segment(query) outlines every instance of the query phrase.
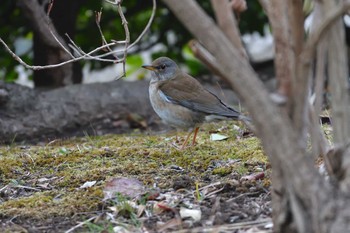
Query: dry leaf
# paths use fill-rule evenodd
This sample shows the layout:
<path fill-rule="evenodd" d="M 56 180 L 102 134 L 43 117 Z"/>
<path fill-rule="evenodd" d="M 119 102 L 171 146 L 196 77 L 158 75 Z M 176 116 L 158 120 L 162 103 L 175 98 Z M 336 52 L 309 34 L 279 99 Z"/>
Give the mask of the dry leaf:
<path fill-rule="evenodd" d="M 241 178 L 241 182 L 243 180 L 256 180 L 263 179 L 265 177 L 265 173 L 263 172 L 258 172 L 260 173 L 255 173 L 250 175 L 244 176 Z"/>
<path fill-rule="evenodd" d="M 181 218 L 191 217 L 195 222 L 200 221 L 201 219 L 201 210 L 199 209 L 189 209 L 182 207 L 180 209 L 180 214 Z"/>
<path fill-rule="evenodd" d="M 215 133 L 210 135 L 210 140 L 213 141 L 219 141 L 224 140 L 230 137 L 223 135 Z"/>
<path fill-rule="evenodd" d="M 78 187 L 81 189 L 85 188 L 89 188 L 96 184 L 96 181 L 89 181 L 85 182 L 82 186 Z"/>
<path fill-rule="evenodd" d="M 107 182 L 103 191 L 104 195 L 104 200 L 110 199 L 116 197 L 116 194 L 119 193 L 125 196 L 132 198 L 134 198 L 144 193 L 145 189 L 143 184 L 138 180 L 134 178 L 129 178 L 123 177 L 121 178 L 114 178 Z"/>

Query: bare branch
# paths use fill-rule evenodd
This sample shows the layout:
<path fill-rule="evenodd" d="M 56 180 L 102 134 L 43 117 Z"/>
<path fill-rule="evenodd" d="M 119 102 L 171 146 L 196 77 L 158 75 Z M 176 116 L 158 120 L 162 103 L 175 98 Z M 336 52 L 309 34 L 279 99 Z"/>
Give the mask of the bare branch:
<path fill-rule="evenodd" d="M 96 17 L 96 22 L 98 26 L 99 31 L 103 41 L 103 45 L 98 47 L 87 53 L 82 50 L 68 35 L 66 35 L 70 42 L 70 46 L 79 56 L 75 57 L 66 47 L 56 35 L 57 33 L 50 26 L 50 20 L 47 16 L 47 23 L 45 27 L 41 27 L 41 31 L 50 31 L 52 38 L 47 40 L 49 40 L 52 46 L 59 47 L 63 49 L 71 58 L 59 63 L 41 66 L 30 65 L 25 62 L 11 50 L 4 40 L 0 36 L 0 43 L 4 46 L 6 51 L 18 62 L 26 68 L 29 69 L 36 70 L 49 69 L 59 67 L 64 65 L 82 60 L 93 60 L 105 62 L 116 63 L 123 63 L 123 73 L 118 79 L 125 76 L 125 63 L 128 50 L 135 46 L 139 42 L 149 29 L 153 21 L 155 15 L 156 9 L 156 0 L 152 0 L 153 3 L 152 12 L 147 24 L 142 32 L 134 42 L 130 45 L 130 35 L 127 21 L 123 13 L 120 0 L 113 0 L 115 1 L 105 0 L 108 2 L 118 7 L 118 13 L 122 20 L 122 24 L 124 28 L 125 34 L 125 40 L 121 41 L 112 40 L 109 44 L 104 37 L 102 30 L 99 24 L 101 17 L 101 13 L 97 13 Z M 124 49 L 114 50 L 110 46 L 115 46 L 120 44 L 124 44 Z M 116 56 L 116 60 L 102 58 L 110 55 Z M 98 55 L 94 55 L 95 53 L 99 52 L 107 50 L 109 52 Z M 52 8 L 53 1 L 49 5 L 48 12 L 49 14 Z M 117 54 L 121 54 L 124 56 L 119 59 Z M 25 3 L 26 7 L 29 4 Z M 54 40 L 57 43 L 53 43 Z"/>
<path fill-rule="evenodd" d="M 299 56 L 303 48 L 304 42 L 304 25 L 303 0 L 294 0 L 292 1 L 287 1 L 287 8 L 288 20 L 289 28 L 285 28 L 289 35 L 289 57 L 291 62 L 290 67 L 292 72 L 289 77 L 292 85 L 291 87 L 292 95 L 289 103 L 288 110 L 292 117 L 293 124 L 295 128 L 298 132 L 300 136 L 300 145 L 306 147 L 307 127 L 309 117 L 308 116 L 308 101 L 307 101 L 309 90 L 311 77 L 310 73 L 303 73 L 300 75 L 294 70 L 299 70 L 300 65 Z"/>
<path fill-rule="evenodd" d="M 149 29 L 153 21 L 156 11 L 156 0 L 152 0 L 153 2 L 153 4 L 152 13 L 148 22 L 145 28 L 136 40 L 131 44 L 129 44 L 131 45 L 127 48 L 130 49 L 137 44 L 146 33 Z"/>
<path fill-rule="evenodd" d="M 239 22 L 239 17 L 240 13 L 241 13 L 247 10 L 247 5 L 246 0 L 231 0 L 230 3 L 230 5 L 233 10 L 237 15 L 238 13 L 238 16 L 237 17 Z"/>
<path fill-rule="evenodd" d="M 279 94 L 287 97 L 289 101 L 291 95 L 293 75 L 296 74 L 292 71 L 295 69 L 295 58 L 293 55 L 293 49 L 290 36 L 290 27 L 288 13 L 288 5 L 287 1 L 271 0 L 269 4 L 274 6 L 268 9 L 268 17 L 271 25 L 275 43 L 275 69 L 276 77 L 278 84 L 277 91 Z"/>
<path fill-rule="evenodd" d="M 99 31 L 100 35 L 102 39 L 102 44 L 107 44 L 107 42 L 105 38 L 100 25 L 102 14 L 102 7 L 101 10 L 97 12 L 95 12 L 95 21 Z M 107 50 L 108 48 L 108 51 L 112 51 L 108 46 Z"/>
<path fill-rule="evenodd" d="M 74 59 L 75 58 L 74 56 L 66 47 L 59 39 L 58 36 L 55 35 L 54 29 L 50 26 L 51 24 L 52 23 L 48 23 L 50 24 L 48 30 L 49 28 L 50 33 L 55 40 L 60 46 L 70 57 Z"/>
<path fill-rule="evenodd" d="M 0 38 L 0 42 L 5 48 L 7 52 L 11 54 L 13 58 L 26 68 L 29 69 L 36 70 L 49 69 L 59 67 L 63 65 L 79 61 L 84 59 L 87 60 L 100 60 L 93 57 L 90 56 L 90 55 L 107 47 L 108 46 L 114 45 L 116 43 L 110 43 L 106 45 L 101 46 L 84 55 L 70 60 L 55 64 L 42 66 L 35 66 L 29 65 L 26 63 L 12 51 L 4 41 Z M 115 62 L 114 60 L 111 61 Z"/>
<path fill-rule="evenodd" d="M 323 96 L 324 92 L 324 84 L 326 79 L 325 74 L 326 57 L 326 53 L 328 45 L 326 38 L 322 38 L 317 46 L 317 50 L 316 67 L 314 73 L 314 89 L 313 100 L 310 107 L 310 133 L 312 145 L 312 151 L 315 159 L 319 156 L 324 157 L 328 152 L 329 146 L 326 140 L 325 140 L 323 132 L 321 132 L 319 124 L 319 116 L 322 109 L 323 102 L 324 100 Z M 315 2 L 313 14 L 313 18 L 317 19 L 323 15 L 322 10 L 319 2 Z M 313 23 L 315 27 L 319 26 L 319 20 L 314 20 Z"/>
<path fill-rule="evenodd" d="M 301 55 L 299 56 L 302 58 L 302 62 L 305 63 L 310 63 L 312 60 L 314 56 L 316 49 L 317 45 L 319 41 L 327 30 L 339 17 L 347 12 L 350 8 L 350 1 L 348 0 L 344 0 L 338 5 L 328 10 L 325 16 L 323 21 L 310 35 L 306 43 L 306 45 Z"/>
<path fill-rule="evenodd" d="M 231 42 L 240 52 L 242 56 L 243 57 L 247 59 L 247 54 L 243 45 L 241 39 L 240 33 L 237 26 L 238 24 L 236 19 L 233 14 L 232 9 L 230 6 L 230 2 L 227 0 L 211 0 L 211 3 L 213 7 L 217 21 L 219 26 Z"/>
<path fill-rule="evenodd" d="M 189 46 L 194 55 L 200 60 L 216 75 L 220 77 L 228 83 L 229 83 L 229 80 L 227 80 L 225 75 L 221 72 L 219 68 L 216 60 L 200 43 L 200 42 L 194 39 L 189 42 Z"/>
<path fill-rule="evenodd" d="M 319 45 L 317 52 L 317 56 L 315 76 L 314 89 L 314 103 L 310 105 L 310 133 L 312 145 L 312 151 L 315 158 L 319 156 L 325 156 L 329 150 L 329 146 L 327 142 L 324 137 L 324 135 L 320 128 L 319 117 L 321 111 L 324 98 L 323 97 L 324 92 L 325 72 L 326 45 L 327 41 L 323 40 Z"/>
<path fill-rule="evenodd" d="M 271 1 L 267 0 L 259 0 L 260 4 L 268 16 L 269 14 L 270 16 L 271 4 L 272 6 Z"/>
<path fill-rule="evenodd" d="M 51 12 L 54 2 L 54 0 L 50 0 L 48 7 L 47 14 L 47 16 L 49 16 Z"/>
<path fill-rule="evenodd" d="M 119 78 L 125 77 L 126 73 L 125 65 L 128 48 L 128 47 L 130 40 L 130 35 L 128 27 L 128 23 L 123 13 L 122 8 L 120 4 L 118 4 L 118 12 L 122 20 L 122 24 L 124 28 L 126 40 L 125 38 L 125 44 L 123 56 L 122 60 L 123 66 L 123 73 L 116 78 L 116 80 L 121 79 Z"/>

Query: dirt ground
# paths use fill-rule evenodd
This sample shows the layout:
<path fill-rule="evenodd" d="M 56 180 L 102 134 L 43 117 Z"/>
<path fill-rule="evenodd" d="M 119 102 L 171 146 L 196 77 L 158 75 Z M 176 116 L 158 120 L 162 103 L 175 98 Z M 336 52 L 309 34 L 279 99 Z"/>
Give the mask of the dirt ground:
<path fill-rule="evenodd" d="M 270 169 L 267 157 L 263 153 L 259 140 L 252 136 L 244 137 L 244 127 L 233 122 L 209 123 L 201 128 L 197 145 L 181 151 L 173 146 L 174 134 L 164 134 L 148 135 L 144 133 L 133 133 L 125 135 L 88 136 L 81 138 L 73 138 L 66 140 L 55 140 L 45 144 L 33 145 L 8 145 L 0 148 L 0 232 L 251 232 L 272 232 L 270 182 Z M 213 134 L 225 135 L 229 138 L 217 140 L 213 138 Z M 184 133 L 177 135 L 183 137 Z"/>

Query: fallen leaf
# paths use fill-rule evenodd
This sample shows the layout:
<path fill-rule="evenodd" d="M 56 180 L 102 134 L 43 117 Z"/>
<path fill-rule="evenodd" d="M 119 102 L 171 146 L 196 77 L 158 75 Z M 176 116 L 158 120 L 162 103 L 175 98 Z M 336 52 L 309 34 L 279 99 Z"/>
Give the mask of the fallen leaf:
<path fill-rule="evenodd" d="M 170 211 L 174 212 L 174 209 L 168 205 L 165 201 L 163 201 L 155 203 L 154 208 L 153 206 L 153 210 L 155 214 L 159 214 L 166 211 Z"/>
<path fill-rule="evenodd" d="M 210 135 L 210 140 L 213 141 L 219 141 L 224 140 L 228 138 L 228 136 L 223 135 L 215 133 Z"/>
<path fill-rule="evenodd" d="M 265 177 L 265 173 L 263 172 L 258 172 L 260 173 L 255 173 L 250 175 L 244 176 L 241 178 L 241 182 L 243 180 L 256 180 L 263 179 Z"/>
<path fill-rule="evenodd" d="M 113 232 L 116 233 L 128 233 L 132 232 L 128 230 L 122 226 L 117 226 L 113 227 Z"/>
<path fill-rule="evenodd" d="M 85 182 L 82 186 L 79 187 L 80 189 L 89 188 L 96 184 L 96 181 L 89 181 Z"/>
<path fill-rule="evenodd" d="M 237 131 L 240 131 L 241 128 L 237 125 L 233 125 L 233 129 Z"/>
<path fill-rule="evenodd" d="M 113 178 L 109 181 L 107 182 L 103 191 L 104 195 L 104 200 L 110 199 L 116 197 L 116 194 L 119 193 L 125 196 L 132 198 L 134 198 L 144 193 L 145 189 L 144 185 L 138 180 L 134 178 L 129 178 L 124 177 L 120 178 Z"/>
<path fill-rule="evenodd" d="M 49 181 L 49 179 L 44 177 L 45 178 L 39 178 L 37 181 L 40 183 L 47 181 Z"/>
<path fill-rule="evenodd" d="M 49 183 L 41 183 L 43 184 L 38 184 L 37 186 L 42 188 L 47 189 L 49 185 Z"/>
<path fill-rule="evenodd" d="M 117 212 L 117 207 L 116 206 L 112 206 L 107 208 L 114 212 Z"/>
<path fill-rule="evenodd" d="M 189 209 L 182 207 L 181 207 L 179 212 L 182 219 L 185 218 L 190 217 L 196 222 L 201 220 L 201 210 L 199 209 Z"/>
<path fill-rule="evenodd" d="M 140 218 L 142 214 L 143 214 L 146 209 L 146 206 L 144 205 L 140 205 L 138 206 L 137 207 L 137 217 Z"/>

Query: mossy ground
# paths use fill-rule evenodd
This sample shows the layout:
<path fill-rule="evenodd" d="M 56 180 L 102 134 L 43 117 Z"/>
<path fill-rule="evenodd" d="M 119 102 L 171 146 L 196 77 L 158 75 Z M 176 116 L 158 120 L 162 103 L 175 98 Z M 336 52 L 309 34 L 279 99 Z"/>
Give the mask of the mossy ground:
<path fill-rule="evenodd" d="M 204 125 L 199 132 L 197 139 L 198 144 L 181 151 L 172 146 L 171 143 L 174 139 L 174 134 L 148 135 L 144 134 L 124 135 L 89 136 L 74 139 L 53 141 L 43 146 L 35 145 L 8 145 L 0 148 L 0 219 L 13 220 L 29 219 L 36 226 L 44 226 L 50 222 L 58 222 L 54 219 L 69 219 L 64 226 L 56 228 L 66 230 L 91 213 L 100 211 L 103 206 L 103 188 L 106 181 L 113 177 L 134 177 L 141 181 L 147 187 L 156 186 L 161 189 L 172 187 L 174 179 L 184 174 L 190 177 L 198 183 L 200 187 L 208 184 L 208 176 L 218 180 L 229 180 L 232 173 L 244 175 L 254 172 L 252 164 L 268 164 L 268 159 L 264 154 L 259 140 L 255 137 L 243 138 L 233 125 L 237 122 L 222 122 Z M 214 131 L 229 136 L 225 141 L 210 141 L 210 132 Z M 88 181 L 97 181 L 95 185 L 89 188 L 78 188 Z M 171 168 L 173 166 L 179 166 L 185 171 L 181 173 Z M 3 231 L 11 229 L 3 221 Z M 178 137 L 185 137 L 186 133 L 179 133 Z M 265 184 L 269 183 L 266 177 Z"/>

